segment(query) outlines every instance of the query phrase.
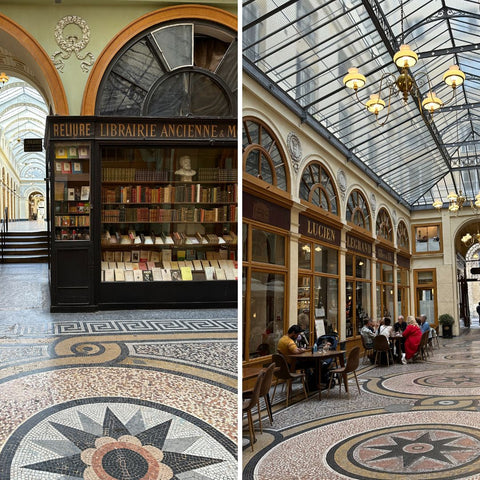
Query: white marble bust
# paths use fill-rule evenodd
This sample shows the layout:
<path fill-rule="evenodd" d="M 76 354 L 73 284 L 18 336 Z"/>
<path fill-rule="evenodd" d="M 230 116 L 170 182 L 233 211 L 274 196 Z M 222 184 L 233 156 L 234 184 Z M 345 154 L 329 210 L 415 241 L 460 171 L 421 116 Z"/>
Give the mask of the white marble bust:
<path fill-rule="evenodd" d="M 196 171 L 191 168 L 191 160 L 190 156 L 184 156 L 180 157 L 179 162 L 181 168 L 175 172 L 176 175 L 180 175 L 182 181 L 192 181 L 192 177 L 196 174 Z"/>

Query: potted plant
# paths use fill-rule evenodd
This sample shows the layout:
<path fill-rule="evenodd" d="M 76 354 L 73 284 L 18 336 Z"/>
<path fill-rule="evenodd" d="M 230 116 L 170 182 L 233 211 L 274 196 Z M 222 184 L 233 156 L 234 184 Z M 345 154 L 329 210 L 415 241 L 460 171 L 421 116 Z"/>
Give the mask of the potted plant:
<path fill-rule="evenodd" d="M 439 324 L 442 325 L 442 336 L 445 338 L 452 338 L 452 326 L 454 323 L 454 318 L 449 314 L 446 314 L 446 313 L 439 316 Z"/>

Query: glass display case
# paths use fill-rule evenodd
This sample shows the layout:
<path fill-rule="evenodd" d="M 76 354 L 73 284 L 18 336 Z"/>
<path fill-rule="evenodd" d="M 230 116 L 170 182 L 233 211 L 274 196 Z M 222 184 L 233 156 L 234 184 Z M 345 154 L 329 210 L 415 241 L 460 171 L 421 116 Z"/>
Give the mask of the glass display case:
<path fill-rule="evenodd" d="M 67 241 L 90 240 L 90 145 L 83 143 L 55 143 L 54 148 L 53 175 L 54 203 L 53 209 L 54 223 L 54 240 Z"/>
<path fill-rule="evenodd" d="M 100 149 L 101 165 L 101 282 L 144 282 L 209 280 L 214 281 L 237 280 L 237 182 L 236 149 L 223 147 L 215 148 L 123 147 L 104 147 Z"/>

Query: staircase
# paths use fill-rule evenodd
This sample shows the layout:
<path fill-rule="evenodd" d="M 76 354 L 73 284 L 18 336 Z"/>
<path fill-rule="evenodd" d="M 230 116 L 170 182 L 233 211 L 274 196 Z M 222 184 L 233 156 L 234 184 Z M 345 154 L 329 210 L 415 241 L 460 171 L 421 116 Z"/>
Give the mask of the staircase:
<path fill-rule="evenodd" d="M 4 241 L 2 251 L 4 255 L 0 259 L 3 263 L 37 263 L 48 262 L 48 232 L 44 231 L 34 232 L 27 231 L 23 232 L 4 232 Z"/>

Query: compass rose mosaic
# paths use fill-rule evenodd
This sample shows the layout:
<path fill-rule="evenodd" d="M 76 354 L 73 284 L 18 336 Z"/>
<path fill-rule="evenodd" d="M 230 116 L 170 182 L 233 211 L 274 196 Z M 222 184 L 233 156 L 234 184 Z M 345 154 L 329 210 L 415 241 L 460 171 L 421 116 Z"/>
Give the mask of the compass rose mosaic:
<path fill-rule="evenodd" d="M 60 479 L 105 480 L 180 480 L 186 478 L 207 480 L 226 479 L 235 480 L 236 446 L 231 440 L 193 416 L 166 406 L 150 402 L 119 398 L 111 401 L 103 398 L 81 400 L 58 405 L 38 414 L 21 426 L 7 442 L 0 456 L 0 479 L 5 480 L 56 480 Z"/>

